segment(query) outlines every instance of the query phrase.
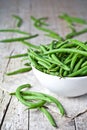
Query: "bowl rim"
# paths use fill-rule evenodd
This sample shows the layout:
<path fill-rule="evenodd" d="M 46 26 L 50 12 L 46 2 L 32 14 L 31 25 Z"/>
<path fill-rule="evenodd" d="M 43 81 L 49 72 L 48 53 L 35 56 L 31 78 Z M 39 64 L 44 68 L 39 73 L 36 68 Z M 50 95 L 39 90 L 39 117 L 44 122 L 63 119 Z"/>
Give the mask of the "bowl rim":
<path fill-rule="evenodd" d="M 46 75 L 59 78 L 60 79 L 68 79 L 72 80 L 75 79 L 75 80 L 87 78 L 87 76 L 75 77 L 61 77 L 54 75 L 48 74 L 39 70 L 33 66 L 31 66 L 33 71 L 34 70 L 35 70 L 45 75 Z"/>

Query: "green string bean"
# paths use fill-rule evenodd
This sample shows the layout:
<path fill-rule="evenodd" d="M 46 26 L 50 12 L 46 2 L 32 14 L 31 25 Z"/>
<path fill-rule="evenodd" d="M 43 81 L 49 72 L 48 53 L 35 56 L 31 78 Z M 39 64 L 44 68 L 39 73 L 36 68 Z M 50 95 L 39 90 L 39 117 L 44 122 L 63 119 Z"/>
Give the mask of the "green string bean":
<path fill-rule="evenodd" d="M 23 22 L 22 18 L 16 15 L 13 15 L 11 16 L 17 20 L 17 25 L 15 26 L 20 27 L 21 26 Z"/>
<path fill-rule="evenodd" d="M 6 73 L 6 75 L 10 76 L 13 75 L 19 74 L 31 71 L 33 69 L 30 67 L 26 68 L 23 68 L 16 70 L 15 71 Z"/>
<path fill-rule="evenodd" d="M 25 40 L 34 38 L 38 36 L 38 34 L 33 35 L 24 37 L 13 38 L 1 40 L 0 41 L 1 42 L 7 43 L 12 42 L 16 42 Z"/>

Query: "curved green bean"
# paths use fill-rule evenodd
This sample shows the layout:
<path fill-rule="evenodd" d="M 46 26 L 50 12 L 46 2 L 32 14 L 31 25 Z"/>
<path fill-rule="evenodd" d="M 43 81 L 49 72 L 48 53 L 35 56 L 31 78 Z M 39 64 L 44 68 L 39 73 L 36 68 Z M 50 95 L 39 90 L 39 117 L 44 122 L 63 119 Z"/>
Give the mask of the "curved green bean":
<path fill-rule="evenodd" d="M 83 58 L 81 58 L 75 66 L 73 70 L 73 72 L 77 71 L 81 66 L 84 60 L 84 56 Z"/>
<path fill-rule="evenodd" d="M 66 35 L 66 39 L 75 37 L 82 34 L 87 33 L 87 28 L 83 29 L 82 30 L 77 32 L 76 30 L 76 32 L 72 32 Z"/>
<path fill-rule="evenodd" d="M 54 97 L 47 94 L 46 94 L 39 92 L 27 91 L 22 92 L 26 95 L 28 94 L 30 95 L 34 95 L 38 96 L 36 95 L 40 96 L 44 96 L 45 98 L 49 98 L 50 100 L 50 102 L 55 103 L 57 107 L 60 111 L 60 112 L 63 116 L 65 113 L 65 111 L 63 107 L 59 101 L 55 98 Z"/>
<path fill-rule="evenodd" d="M 42 107 L 46 102 L 42 100 L 36 103 L 28 102 L 25 101 L 21 95 L 21 93 L 20 93 L 22 89 L 27 88 L 25 87 L 30 86 L 30 84 L 26 85 L 27 84 L 19 86 L 16 90 L 16 96 L 20 102 L 24 104 L 24 105 L 29 107 L 29 109 L 35 108 Z"/>
<path fill-rule="evenodd" d="M 18 70 L 14 70 L 16 71 L 6 73 L 6 75 L 8 75 L 9 76 L 18 74 L 28 72 L 32 70 L 32 68 L 30 67 L 26 68 L 22 68 Z"/>
<path fill-rule="evenodd" d="M 42 52 L 46 52 L 47 51 L 45 45 L 40 45 L 40 48 Z"/>
<path fill-rule="evenodd" d="M 38 61 L 38 65 L 39 64 L 43 66 L 48 69 L 50 68 L 50 66 L 44 62 L 42 61 Z"/>
<path fill-rule="evenodd" d="M 75 65 L 76 61 L 78 58 L 78 54 L 74 54 L 74 57 L 73 55 L 72 60 L 70 66 L 71 71 L 72 71 Z"/>
<path fill-rule="evenodd" d="M 59 52 L 66 53 L 72 53 L 70 52 L 76 53 L 82 55 L 87 56 L 87 52 L 83 51 L 73 48 L 71 49 L 67 48 L 63 48 L 61 49 L 55 49 L 44 53 L 44 55 L 55 53 Z"/>
<path fill-rule="evenodd" d="M 21 26 L 23 22 L 22 18 L 16 15 L 12 15 L 13 18 L 17 19 L 17 27 L 20 27 Z"/>
<path fill-rule="evenodd" d="M 82 76 L 83 76 L 83 71 L 87 70 L 87 66 L 86 66 L 82 68 L 74 72 L 73 72 L 67 76 L 69 77 Z"/>
<path fill-rule="evenodd" d="M 39 49 L 39 46 L 37 46 L 29 42 L 23 40 L 20 42 L 30 48 Z"/>
<path fill-rule="evenodd" d="M 30 33 L 26 32 L 16 29 L 0 29 L 0 32 L 10 32 L 22 34 L 28 35 L 32 35 Z"/>
<path fill-rule="evenodd" d="M 38 54 L 35 53 L 35 51 L 30 50 L 30 53 L 29 54 L 33 57 L 35 58 L 33 59 L 38 59 L 36 60 L 41 61 L 45 63 L 49 66 L 52 65 L 47 61 L 48 60 Z"/>
<path fill-rule="evenodd" d="M 5 58 L 19 58 L 28 56 L 28 54 L 27 53 L 23 53 L 23 54 L 12 55 Z"/>
<path fill-rule="evenodd" d="M 80 66 L 82 67 L 87 66 L 87 61 L 86 61 Z"/>
<path fill-rule="evenodd" d="M 32 94 L 31 92 L 31 94 L 27 94 L 23 92 L 21 92 L 23 99 L 28 100 L 41 100 L 51 103 L 50 99 L 41 95 L 36 94 Z"/>
<path fill-rule="evenodd" d="M 40 110 L 40 111 L 44 113 L 51 124 L 52 126 L 57 127 L 57 125 L 53 117 L 50 113 L 51 112 L 47 111 L 48 110 L 44 107 L 37 108 Z"/>
<path fill-rule="evenodd" d="M 79 46 L 80 47 L 81 47 L 85 50 L 87 51 L 87 45 L 86 45 L 82 42 L 78 40 L 74 39 L 70 39 L 66 40 L 68 41 Z"/>
<path fill-rule="evenodd" d="M 69 71 L 70 69 L 68 66 L 63 63 L 57 58 L 55 54 L 53 54 L 51 55 L 53 60 L 57 62 L 59 66 L 65 70 Z"/>
<path fill-rule="evenodd" d="M 29 62 L 24 63 L 25 66 L 31 66 L 31 63 Z"/>
<path fill-rule="evenodd" d="M 87 24 L 87 21 L 85 19 L 77 17 L 69 16 L 68 14 L 64 13 L 63 13 L 58 17 L 65 20 L 69 23 L 71 24 L 76 23 L 83 24 Z"/>
<path fill-rule="evenodd" d="M 18 41 L 16 42 L 21 41 L 34 38 L 38 36 L 38 34 L 36 34 L 34 35 L 23 37 L 13 38 L 1 40 L 0 41 L 1 42 L 9 43 L 10 42 L 14 42 Z"/>

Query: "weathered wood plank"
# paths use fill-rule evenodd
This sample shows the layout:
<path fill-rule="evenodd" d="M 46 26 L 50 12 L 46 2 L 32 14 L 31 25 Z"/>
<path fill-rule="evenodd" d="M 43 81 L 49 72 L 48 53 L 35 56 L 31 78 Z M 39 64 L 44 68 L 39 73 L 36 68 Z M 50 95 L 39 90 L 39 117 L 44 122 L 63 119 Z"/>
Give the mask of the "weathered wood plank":
<path fill-rule="evenodd" d="M 3 95 L 0 94 L 1 99 L 2 103 L 0 103 L 0 105 L 3 107 L 0 107 L 0 122 L 2 123 L 1 126 L 2 130 L 12 130 L 23 129 L 28 130 L 28 111 L 25 111 L 25 107 L 21 104 L 20 104 L 14 96 L 11 101 L 9 97 L 10 97 L 6 92 L 3 99 Z M 21 53 L 25 51 L 23 46 L 20 44 L 14 43 L 16 44 L 3 44 L 5 43 L 1 44 L 0 53 L 3 59 L 0 59 L 2 67 L 1 65 L 1 68 L 2 72 L 0 73 L 0 77 L 2 78 L 0 83 L 0 87 L 3 89 L 1 90 L 5 89 L 5 90 L 10 92 L 9 89 L 13 91 L 14 90 L 17 88 L 15 87 L 17 83 L 14 85 L 13 86 L 15 80 L 15 82 L 17 81 L 14 79 L 18 77 L 13 77 L 11 78 L 4 75 L 7 71 L 14 69 L 16 69 L 21 66 L 21 62 L 17 61 L 16 60 L 17 65 L 16 63 L 15 65 L 15 60 L 10 61 L 9 59 L 4 59 L 5 56 L 10 55 L 10 54 L 14 49 L 14 54 Z M 0 22 L 3 24 L 0 24 L 1 28 L 14 28 L 16 23 L 16 21 L 10 16 L 13 14 L 19 15 L 22 14 L 22 16 L 24 16 L 23 12 L 25 11 L 22 9 L 22 11 L 19 9 L 29 7 L 27 6 L 21 0 L 20 3 L 16 0 L 17 1 L 11 0 L 6 1 L 1 1 L 0 3 L 1 17 L 2 21 Z M 19 35 L 8 33 L 9 34 L 4 34 L 0 35 L 2 39 L 3 38 L 14 37 L 18 37 Z M 5 115 L 3 112 L 6 108 Z M 27 25 L 26 30 L 28 30 L 28 25 L 26 24 Z M 7 104 L 9 104 L 8 106 L 7 108 Z M 16 46 L 17 48 L 17 49 L 15 48 Z M 20 79 L 21 78 L 17 79 L 20 80 Z M 21 82 L 22 81 L 18 82 L 21 83 Z M 8 26 L 3 26 L 6 25 Z M 21 13 L 19 13 L 20 11 Z"/>
<path fill-rule="evenodd" d="M 75 119 L 76 130 L 87 130 L 87 112 L 85 112 L 85 113 L 79 116 Z"/>
<path fill-rule="evenodd" d="M 3 121 L 8 109 L 11 98 L 11 96 L 7 95 L 9 94 L 5 92 L 0 89 L 0 129 L 3 123 Z"/>
<path fill-rule="evenodd" d="M 26 107 L 25 107 L 19 102 L 18 101 L 14 96 L 11 101 L 7 112 L 2 126 L 2 130 L 20 130 L 25 129 L 23 130 L 28 130 L 28 111 L 24 109 L 26 109 Z"/>

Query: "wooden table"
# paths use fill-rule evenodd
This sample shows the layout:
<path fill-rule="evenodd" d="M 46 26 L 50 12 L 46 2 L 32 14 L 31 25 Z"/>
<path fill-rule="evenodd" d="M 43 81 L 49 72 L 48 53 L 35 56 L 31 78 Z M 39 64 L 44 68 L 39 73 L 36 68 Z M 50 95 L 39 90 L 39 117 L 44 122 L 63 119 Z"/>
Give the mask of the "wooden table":
<path fill-rule="evenodd" d="M 11 92 L 14 91 L 20 85 L 27 82 L 32 84 L 34 90 L 39 90 L 40 86 L 37 80 L 34 76 L 32 72 L 32 71 L 28 73 L 9 77 L 6 76 L 5 73 L 12 70 L 22 67 L 25 61 L 21 62 L 21 60 L 17 59 L 7 59 L 4 57 L 11 55 L 26 52 L 27 48 L 23 45 L 19 43 L 15 42 L 17 43 L 0 43 L 0 88 L 1 86 L 0 95 L 0 130 L 57 130 L 51 126 L 47 120 L 43 115 L 43 114 L 38 111 L 34 111 L 24 110 L 27 108 L 21 104 L 16 98 L 9 95 L 7 91 Z M 69 14 L 87 19 L 87 0 L 0 0 L 0 29 L 5 28 L 16 28 L 16 21 L 12 16 L 13 14 L 18 15 L 23 18 L 23 25 L 19 28 L 22 30 L 29 32 L 33 34 L 39 33 L 40 37 L 33 39 L 32 42 L 34 44 L 45 44 L 51 41 L 51 39 L 43 36 L 43 33 L 42 33 L 34 28 L 30 19 L 31 14 L 32 15 L 36 17 L 40 17 L 49 16 L 49 22 L 51 26 L 49 27 L 52 29 L 64 36 L 70 31 L 67 26 L 66 22 L 62 20 L 58 19 L 58 15 L 63 12 L 65 12 Z M 58 125 L 58 130 L 87 130 L 87 95 L 84 95 L 84 96 L 76 98 L 71 98 L 71 99 L 59 97 L 58 98 L 63 104 L 67 112 L 67 117 L 61 117 L 56 111 L 54 106 L 49 107 Z M 14 33 L 0 33 L 0 39 L 1 39 L 20 36 L 18 34 Z M 77 38 L 84 41 L 87 40 L 87 34 L 82 35 Z M 81 27 L 82 26 L 77 27 L 80 29 Z M 45 91 L 44 89 L 43 92 Z"/>

